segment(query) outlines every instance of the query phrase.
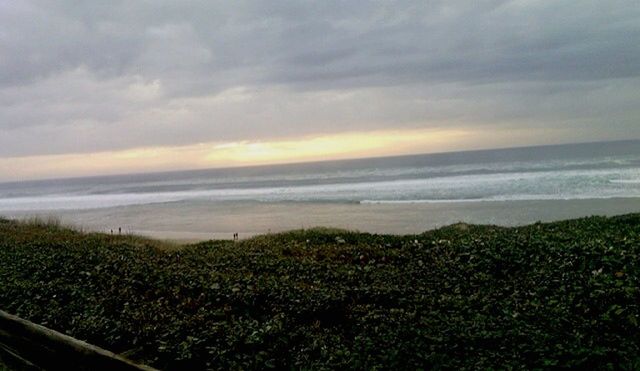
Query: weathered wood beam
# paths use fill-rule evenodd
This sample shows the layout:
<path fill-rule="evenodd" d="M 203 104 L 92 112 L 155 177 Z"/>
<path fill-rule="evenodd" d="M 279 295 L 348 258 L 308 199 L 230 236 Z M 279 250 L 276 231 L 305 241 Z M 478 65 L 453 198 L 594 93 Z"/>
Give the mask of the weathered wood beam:
<path fill-rule="evenodd" d="M 15 359 L 24 359 L 33 366 L 47 370 L 97 370 L 150 371 L 156 369 L 146 366 L 136 364 L 111 352 L 34 323 L 28 321 L 0 310 L 0 352 L 4 347 L 4 352 Z"/>

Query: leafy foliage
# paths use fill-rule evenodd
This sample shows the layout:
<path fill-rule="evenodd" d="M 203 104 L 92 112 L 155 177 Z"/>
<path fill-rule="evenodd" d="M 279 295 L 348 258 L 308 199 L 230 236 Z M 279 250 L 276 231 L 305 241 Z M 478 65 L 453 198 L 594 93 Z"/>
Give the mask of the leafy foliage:
<path fill-rule="evenodd" d="M 22 224 L 0 220 L 0 307 L 15 314 L 163 369 L 226 369 L 311 368 L 318 369 L 509 368 L 522 369 L 559 367 L 609 369 L 639 369 L 640 361 L 640 214 L 609 218 L 593 217 L 570 221 L 514 228 L 456 225 L 414 236 L 383 236 L 335 230 L 308 230 L 256 237 L 242 242 L 209 241 L 179 249 L 162 249 L 158 242 L 132 237 L 82 233 L 55 226 Z"/>

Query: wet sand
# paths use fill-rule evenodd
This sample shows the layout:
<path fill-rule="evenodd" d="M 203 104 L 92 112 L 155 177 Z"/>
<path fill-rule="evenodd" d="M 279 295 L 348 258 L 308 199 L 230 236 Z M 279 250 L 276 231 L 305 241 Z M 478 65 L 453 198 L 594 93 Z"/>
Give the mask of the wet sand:
<path fill-rule="evenodd" d="M 125 233 L 133 233 L 163 239 L 185 242 L 213 239 L 230 239 L 236 231 L 242 239 L 258 234 L 319 226 L 388 234 L 414 234 L 458 222 L 510 226 L 528 224 L 540 221 L 553 221 L 595 215 L 615 215 L 640 211 L 640 198 L 619 198 L 614 199 L 557 200 L 533 201 L 499 201 L 405 204 L 316 203 L 294 202 L 283 203 L 190 201 L 73 211 L 5 213 L 9 217 L 27 217 L 35 215 L 47 216 L 52 215 L 60 219 L 62 223 L 79 227 L 85 230 L 108 232 L 112 229 L 116 232 L 120 226 Z"/>

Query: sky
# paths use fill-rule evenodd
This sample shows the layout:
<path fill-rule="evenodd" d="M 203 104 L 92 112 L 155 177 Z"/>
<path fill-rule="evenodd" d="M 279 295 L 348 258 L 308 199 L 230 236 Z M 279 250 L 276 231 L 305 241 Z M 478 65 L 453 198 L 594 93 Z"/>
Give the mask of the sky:
<path fill-rule="evenodd" d="M 636 0 L 484 1 L 187 1 L 178 0 L 130 1 L 63 1 L 0 0 L 0 181 L 234 166 L 532 145 L 640 138 L 640 3 Z"/>

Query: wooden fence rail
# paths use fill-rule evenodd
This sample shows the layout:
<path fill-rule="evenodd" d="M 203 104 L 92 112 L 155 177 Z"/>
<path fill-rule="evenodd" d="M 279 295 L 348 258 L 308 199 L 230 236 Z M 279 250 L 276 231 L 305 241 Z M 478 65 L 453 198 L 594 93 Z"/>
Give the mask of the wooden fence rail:
<path fill-rule="evenodd" d="M 139 365 L 113 353 L 34 323 L 25 320 L 0 310 L 0 353 L 4 353 L 2 359 L 11 358 L 11 363 L 19 364 L 19 369 L 48 370 L 97 370 L 150 371 L 155 369 L 143 365 Z"/>

